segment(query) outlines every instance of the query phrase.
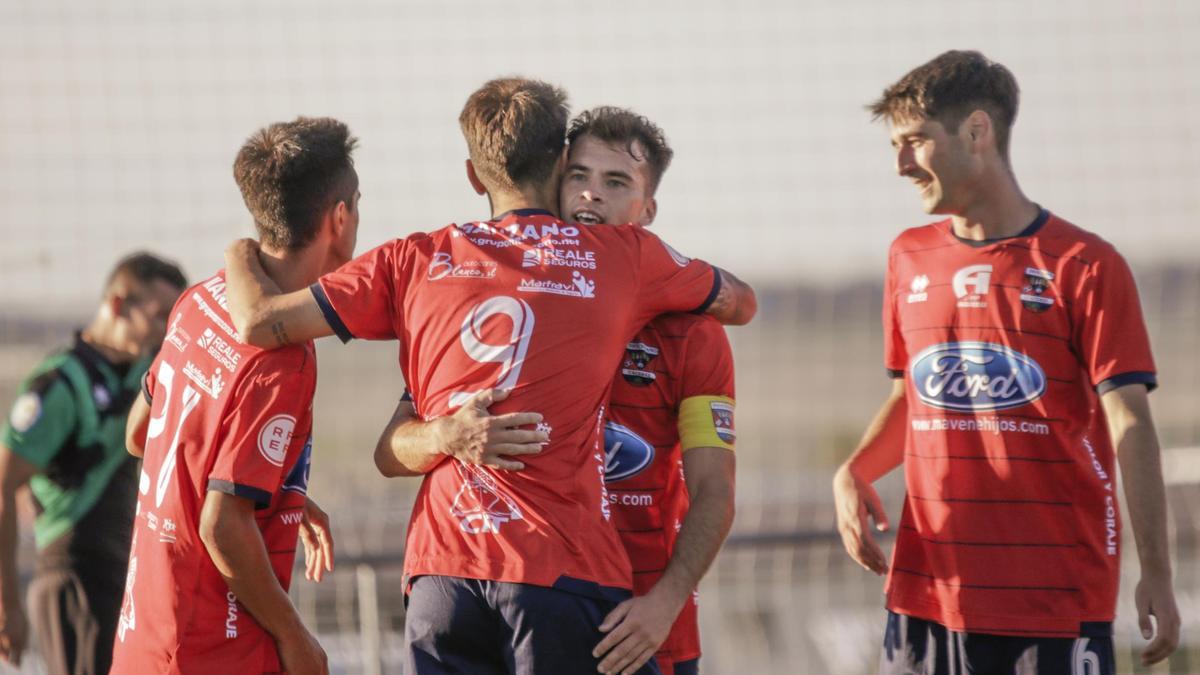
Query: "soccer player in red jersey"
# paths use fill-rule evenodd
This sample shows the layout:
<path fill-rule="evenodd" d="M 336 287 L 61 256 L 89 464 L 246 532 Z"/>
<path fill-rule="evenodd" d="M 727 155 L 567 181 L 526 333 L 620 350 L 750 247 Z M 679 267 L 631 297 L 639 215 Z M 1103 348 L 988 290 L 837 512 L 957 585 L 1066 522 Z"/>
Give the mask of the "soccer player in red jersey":
<path fill-rule="evenodd" d="M 663 674 L 697 674 L 700 651 L 698 618 L 694 590 L 723 543 L 733 520 L 735 483 L 733 362 L 728 340 L 718 321 L 694 314 L 670 314 L 655 318 L 629 341 L 621 367 L 614 381 L 605 431 L 606 483 L 614 521 L 632 565 L 635 596 L 615 608 L 600 628 L 609 632 L 596 649 L 602 673 L 632 672 L 654 655 Z M 569 224 L 634 223 L 648 227 L 656 216 L 655 190 L 673 155 L 660 129 L 648 120 L 624 109 L 604 107 L 583 113 L 570 125 L 568 162 L 560 192 L 561 212 Z M 376 449 L 376 461 L 384 475 L 405 475 L 394 455 L 408 452 L 423 439 L 439 439 L 442 445 L 425 445 L 425 452 L 455 456 L 466 462 L 504 465 L 532 449 L 513 444 L 509 424 L 477 407 L 433 432 L 424 427 L 448 421 L 414 422 L 417 413 L 411 402 L 402 401 Z"/>
<path fill-rule="evenodd" d="M 524 471 L 507 472 L 438 457 L 418 456 L 404 470 L 425 475 L 415 505 L 406 545 L 405 568 L 409 586 L 408 636 L 410 669 L 417 673 L 588 672 L 600 663 L 592 654 L 603 618 L 631 594 L 632 570 L 614 529 L 603 477 L 602 425 L 612 377 L 630 337 L 653 316 L 670 311 L 704 311 L 730 323 L 749 321 L 755 310 L 752 290 L 702 261 L 686 259 L 637 226 L 590 227 L 567 224 L 554 215 L 563 162 L 567 114 L 564 93 L 549 85 L 520 78 L 491 81 L 470 96 L 459 119 L 469 147 L 468 177 L 479 193 L 488 195 L 494 218 L 413 235 L 382 245 L 300 293 L 274 294 L 256 269 L 253 247 L 243 243 L 228 250 L 233 315 L 247 341 L 265 346 L 336 333 L 342 338 L 399 339 L 401 369 L 422 417 L 446 416 L 485 389 L 512 389 L 496 408 L 534 411 L 547 444 L 543 452 L 526 456 Z M 657 672 L 650 663 L 639 672 Z"/>
<path fill-rule="evenodd" d="M 326 655 L 302 623 L 287 595 L 299 530 L 303 527 L 309 573 L 317 578 L 333 564 L 326 518 L 306 498 L 311 450 L 312 398 L 316 382 L 315 354 L 311 342 L 268 351 L 241 344 L 227 310 L 225 274 L 221 272 L 186 291 L 172 313 L 168 335 L 145 380 L 144 395 L 130 415 L 127 437 L 131 452 L 144 454 L 132 551 L 116 644 L 113 673 L 326 673 Z M 239 151 L 233 171 L 261 238 L 263 261 L 273 282 L 286 289 L 303 288 L 352 257 L 358 222 L 358 182 L 351 156 L 355 141 L 344 124 L 328 117 L 274 124 L 254 134 Z M 322 539 L 314 552 L 313 537 Z"/>
<path fill-rule="evenodd" d="M 1125 260 L 1104 240 L 1052 214 L 1023 196 L 1012 171 L 1007 148 L 1019 98 L 1016 81 L 1007 69 L 976 52 L 950 51 L 913 70 L 886 91 L 870 110 L 890 123 L 899 174 L 916 183 L 925 211 L 949 218 L 901 233 L 890 249 L 883 308 L 886 367 L 895 379 L 894 390 L 833 482 L 839 526 L 846 549 L 863 567 L 888 576 L 886 588 L 889 616 L 881 662 L 882 673 L 1114 673 L 1112 630 L 1118 582 L 1120 529 L 1114 457 L 1119 462 L 1142 571 L 1134 596 L 1142 634 L 1151 641 L 1141 657 L 1147 665 L 1166 658 L 1178 644 L 1180 621 L 1172 589 L 1159 447 L 1146 398 L 1157 381 L 1134 281 Z M 869 517 L 883 531 L 889 524 L 872 482 L 903 463 L 907 492 L 890 568 L 868 529 Z"/>

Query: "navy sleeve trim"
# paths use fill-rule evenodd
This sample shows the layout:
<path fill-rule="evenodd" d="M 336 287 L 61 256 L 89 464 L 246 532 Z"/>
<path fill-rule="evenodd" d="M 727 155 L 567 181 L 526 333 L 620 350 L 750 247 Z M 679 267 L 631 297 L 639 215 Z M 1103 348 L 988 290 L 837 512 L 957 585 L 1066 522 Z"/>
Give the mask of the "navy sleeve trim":
<path fill-rule="evenodd" d="M 141 377 L 141 392 L 145 402 L 149 405 L 153 405 L 153 397 L 148 384 L 149 371 Z"/>
<path fill-rule="evenodd" d="M 704 314 L 716 299 L 722 287 L 720 269 L 712 265 L 713 279 L 713 285 L 708 295 L 702 304 L 690 313 L 697 314 Z"/>
<path fill-rule="evenodd" d="M 319 283 L 315 282 L 309 287 L 326 321 L 333 330 L 339 339 L 344 343 L 351 341 L 354 337 L 339 316 L 329 300 L 326 293 Z"/>
<path fill-rule="evenodd" d="M 413 398 L 410 390 L 406 388 L 401 396 L 400 401 L 405 402 L 413 402 Z"/>
<path fill-rule="evenodd" d="M 901 370 L 887 369 L 886 371 L 889 378 L 894 379 L 902 379 L 905 375 L 905 371 Z"/>
<path fill-rule="evenodd" d="M 1113 376 L 1101 382 L 1095 387 L 1098 394 L 1102 395 L 1108 392 L 1121 387 L 1134 384 L 1144 384 L 1149 392 L 1157 388 L 1157 379 L 1155 373 L 1146 371 L 1134 371 Z"/>
<path fill-rule="evenodd" d="M 215 479 L 209 479 L 207 486 L 208 491 L 216 491 L 253 501 L 258 509 L 269 508 L 272 496 L 270 492 L 253 487 L 237 484 L 230 481 Z"/>

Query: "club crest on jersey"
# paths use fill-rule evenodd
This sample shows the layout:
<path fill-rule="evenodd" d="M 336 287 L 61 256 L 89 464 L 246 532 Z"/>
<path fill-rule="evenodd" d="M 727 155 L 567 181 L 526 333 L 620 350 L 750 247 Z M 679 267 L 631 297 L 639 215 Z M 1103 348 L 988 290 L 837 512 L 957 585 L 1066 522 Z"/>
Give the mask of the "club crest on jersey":
<path fill-rule="evenodd" d="M 970 412 L 1002 410 L 1022 406 L 1040 398 L 1046 389 L 1047 381 L 1042 368 L 1030 357 L 998 344 L 968 341 L 937 344 L 926 349 L 914 357 L 910 370 L 918 396 L 925 405 L 947 410 Z"/>
<path fill-rule="evenodd" d="M 1037 313 L 1043 312 L 1054 305 L 1055 299 L 1044 296 L 1049 289 L 1049 282 L 1054 279 L 1054 275 L 1051 271 L 1032 268 L 1026 268 L 1023 285 L 1020 297 L 1022 304 L 1027 310 Z"/>
<path fill-rule="evenodd" d="M 605 483 L 612 483 L 626 479 L 639 474 L 651 464 L 655 455 L 654 447 L 631 429 L 615 422 L 610 421 L 605 424 L 604 431 L 605 459 Z"/>
<path fill-rule="evenodd" d="M 656 374 L 648 368 L 650 362 L 659 355 L 660 350 L 656 347 L 640 342 L 632 342 L 627 344 L 626 355 L 622 365 L 621 373 L 625 380 L 635 386 L 647 386 L 656 380 Z"/>
<path fill-rule="evenodd" d="M 301 454 L 281 487 L 284 490 L 306 495 L 308 486 L 311 468 L 312 437 L 310 433 Z"/>
<path fill-rule="evenodd" d="M 456 467 L 463 481 L 450 508 L 450 515 L 459 519 L 460 528 L 463 532 L 471 534 L 496 534 L 504 524 L 510 521 L 523 519 L 523 515 L 515 502 L 501 491 L 494 477 L 482 468 L 456 461 Z"/>
<path fill-rule="evenodd" d="M 712 418 L 716 434 L 723 441 L 730 444 L 734 443 L 736 439 L 736 432 L 734 426 L 734 407 L 729 403 L 721 401 L 711 401 L 710 406 L 712 414 Z"/>

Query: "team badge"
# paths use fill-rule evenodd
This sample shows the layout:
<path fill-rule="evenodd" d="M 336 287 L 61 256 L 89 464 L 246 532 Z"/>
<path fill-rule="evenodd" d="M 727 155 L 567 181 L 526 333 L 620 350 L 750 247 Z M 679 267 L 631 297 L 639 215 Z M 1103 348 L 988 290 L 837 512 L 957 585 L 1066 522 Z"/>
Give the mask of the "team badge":
<path fill-rule="evenodd" d="M 1049 288 L 1049 282 L 1054 279 L 1054 275 L 1051 271 L 1032 268 L 1026 268 L 1024 278 L 1025 282 L 1020 297 L 1022 304 L 1026 309 L 1036 313 L 1044 312 L 1055 303 L 1054 298 L 1044 297 Z"/>
<path fill-rule="evenodd" d="M 296 420 L 292 415 L 281 414 L 273 417 L 261 428 L 258 437 L 258 448 L 261 454 L 267 461 L 276 466 L 282 467 L 286 456 L 287 449 L 292 437 L 296 424 Z"/>
<path fill-rule="evenodd" d="M 18 433 L 24 433 L 33 427 L 40 418 L 42 413 L 41 397 L 36 392 L 26 392 L 17 398 L 11 409 L 9 418 L 12 429 Z"/>
<path fill-rule="evenodd" d="M 98 411 L 102 413 L 107 411 L 112 403 L 112 397 L 107 388 L 99 384 L 95 384 L 92 391 L 94 401 Z"/>
<path fill-rule="evenodd" d="M 711 401 L 710 406 L 714 428 L 719 438 L 726 443 L 733 444 L 736 439 L 736 434 L 734 426 L 734 408 L 732 404 L 720 401 Z"/>
<path fill-rule="evenodd" d="M 659 348 L 640 342 L 632 342 L 627 344 L 626 355 L 622 365 L 621 373 L 625 380 L 634 386 L 647 386 L 656 380 L 656 374 L 648 368 L 650 362 L 660 354 Z"/>

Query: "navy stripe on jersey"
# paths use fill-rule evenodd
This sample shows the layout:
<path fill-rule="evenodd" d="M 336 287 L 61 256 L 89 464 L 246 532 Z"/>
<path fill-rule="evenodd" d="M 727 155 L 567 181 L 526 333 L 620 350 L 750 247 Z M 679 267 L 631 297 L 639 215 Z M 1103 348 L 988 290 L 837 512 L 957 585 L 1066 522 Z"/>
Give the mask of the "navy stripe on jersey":
<path fill-rule="evenodd" d="M 1022 585 L 1018 586 L 971 584 L 946 581 L 935 578 L 933 575 L 899 567 L 894 567 L 892 571 L 928 579 L 936 584 L 950 587 L 977 590 L 1018 591 L 1045 591 L 1079 593 L 1081 589 L 1073 587 L 1037 586 Z"/>
<path fill-rule="evenodd" d="M 1102 395 L 1117 388 L 1134 384 L 1144 384 L 1149 392 L 1157 388 L 1157 383 L 1156 374 L 1152 372 L 1137 371 L 1116 375 L 1109 378 L 1100 383 L 1096 387 L 1097 393 Z"/>
<path fill-rule="evenodd" d="M 919 530 L 912 526 L 903 526 L 902 529 L 916 533 L 917 537 L 928 544 L 970 547 L 1024 547 L 1047 548 L 1072 548 L 1082 545 L 1078 543 L 1044 542 L 993 542 L 977 541 L 947 540 L 931 538 L 920 534 Z"/>
<path fill-rule="evenodd" d="M 319 283 L 314 283 L 309 287 L 326 321 L 337 336 L 343 343 L 347 343 L 354 338 L 330 302 L 326 293 Z"/>
<path fill-rule="evenodd" d="M 697 314 L 704 314 L 716 299 L 722 287 L 721 276 L 720 270 L 714 266 L 712 269 L 713 273 L 713 285 L 709 294 L 700 306 L 690 313 Z"/>
<path fill-rule="evenodd" d="M 238 484 L 229 481 L 217 479 L 208 479 L 207 490 L 216 491 L 242 498 L 249 499 L 256 503 L 256 508 L 260 509 L 269 507 L 272 495 L 268 492 L 255 487 Z"/>

